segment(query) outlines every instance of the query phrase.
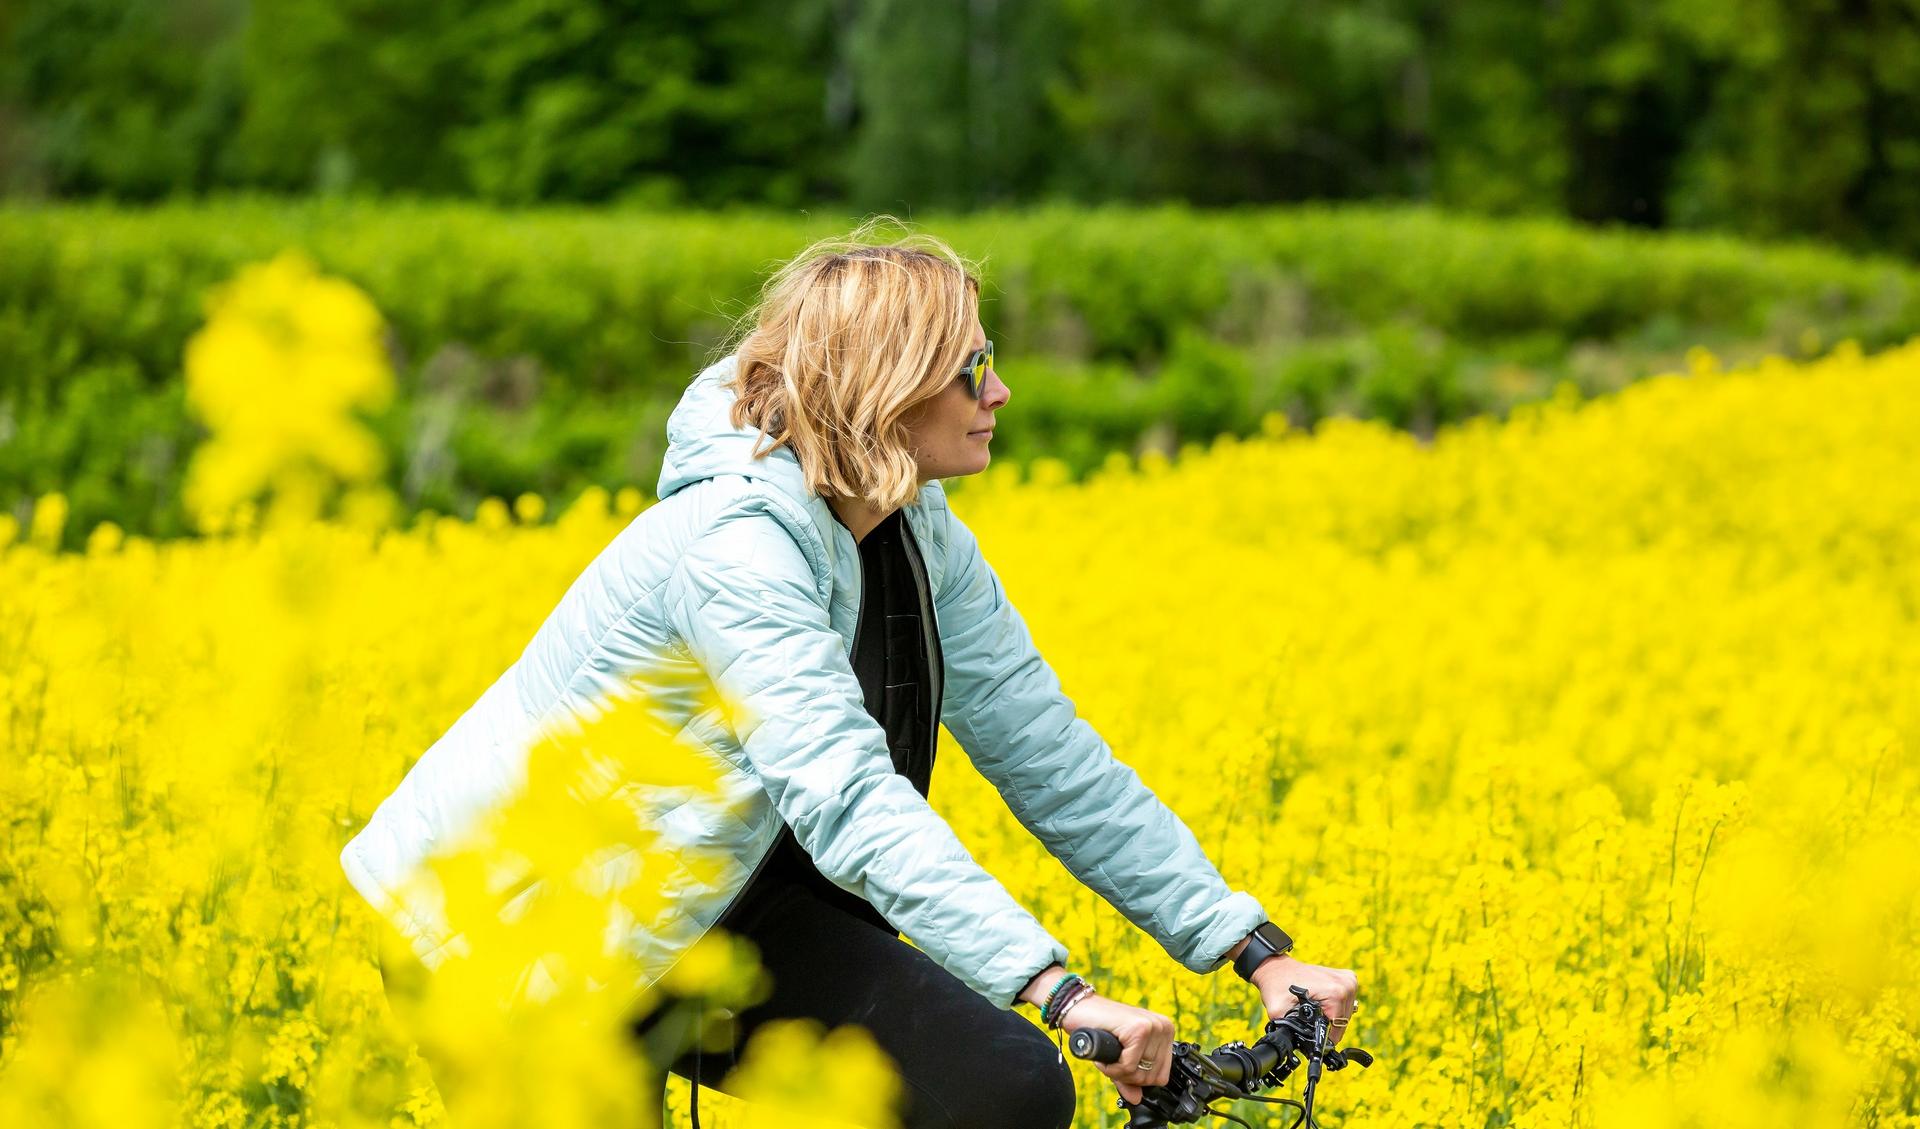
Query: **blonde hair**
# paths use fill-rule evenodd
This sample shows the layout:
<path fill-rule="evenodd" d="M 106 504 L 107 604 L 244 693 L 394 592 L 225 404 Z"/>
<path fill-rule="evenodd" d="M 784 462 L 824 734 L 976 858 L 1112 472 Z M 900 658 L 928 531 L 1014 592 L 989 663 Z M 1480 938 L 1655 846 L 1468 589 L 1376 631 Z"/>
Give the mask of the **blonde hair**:
<path fill-rule="evenodd" d="M 886 242 L 873 242 L 879 227 L 900 222 L 884 215 L 868 220 L 846 236 L 817 241 L 778 269 L 736 327 L 733 426 L 758 428 L 771 442 L 752 454 L 761 458 L 785 444 L 799 461 L 809 490 L 822 496 L 864 499 L 886 510 L 917 501 L 920 485 L 902 417 L 914 407 L 938 394 L 959 371 L 970 351 L 979 293 L 978 270 L 937 237 L 910 233 Z"/>

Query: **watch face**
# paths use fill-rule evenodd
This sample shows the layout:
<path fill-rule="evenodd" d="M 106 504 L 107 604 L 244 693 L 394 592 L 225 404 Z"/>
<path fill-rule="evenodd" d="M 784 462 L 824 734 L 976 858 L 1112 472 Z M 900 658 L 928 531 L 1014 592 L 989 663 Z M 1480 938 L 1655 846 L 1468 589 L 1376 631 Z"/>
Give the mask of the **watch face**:
<path fill-rule="evenodd" d="M 1283 951 L 1291 946 L 1291 939 L 1276 926 L 1271 923 L 1264 923 L 1256 928 L 1255 933 L 1277 952 Z"/>
<path fill-rule="evenodd" d="M 1250 979 L 1253 969 L 1270 957 L 1285 954 L 1292 946 L 1291 938 L 1269 921 L 1258 926 L 1252 931 L 1248 943 L 1235 963 L 1235 969 L 1243 978 Z"/>

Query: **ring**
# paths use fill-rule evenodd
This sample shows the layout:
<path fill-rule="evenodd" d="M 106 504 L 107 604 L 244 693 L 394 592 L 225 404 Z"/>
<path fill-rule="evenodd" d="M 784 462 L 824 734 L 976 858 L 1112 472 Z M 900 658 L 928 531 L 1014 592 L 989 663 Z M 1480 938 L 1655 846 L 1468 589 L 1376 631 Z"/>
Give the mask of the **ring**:
<path fill-rule="evenodd" d="M 1137 1069 L 1144 1070 L 1151 1070 L 1155 1064 L 1152 1060 L 1143 1058 L 1137 1063 Z"/>
<path fill-rule="evenodd" d="M 1341 1017 L 1329 1021 L 1329 1026 L 1339 1027 L 1343 1027 L 1348 1025 L 1350 1021 L 1350 1017 Z"/>

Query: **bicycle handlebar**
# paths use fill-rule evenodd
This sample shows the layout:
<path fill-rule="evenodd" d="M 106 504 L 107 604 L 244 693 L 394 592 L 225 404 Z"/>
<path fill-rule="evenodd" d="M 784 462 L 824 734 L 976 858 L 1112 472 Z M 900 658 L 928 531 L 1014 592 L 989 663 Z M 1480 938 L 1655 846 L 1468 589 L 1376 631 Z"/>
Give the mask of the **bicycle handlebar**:
<path fill-rule="evenodd" d="M 1118 1102 L 1130 1115 L 1127 1129 L 1159 1129 L 1172 1122 L 1192 1122 L 1207 1114 L 1239 1120 L 1210 1108 L 1211 1103 L 1223 1098 L 1252 1100 L 1298 1107 L 1302 1112 L 1293 1125 L 1315 1129 L 1312 1113 L 1315 1088 L 1323 1068 L 1338 1071 L 1353 1061 L 1366 1068 L 1374 1063 L 1373 1055 L 1356 1047 L 1344 1051 L 1326 1042 L 1327 1023 L 1324 1015 L 1301 986 L 1289 987 L 1299 1002 L 1283 1015 L 1269 1021 L 1261 1037 L 1250 1045 L 1235 1040 L 1204 1054 L 1197 1043 L 1176 1042 L 1168 1085 L 1143 1087 L 1140 1103 Z M 1118 1037 L 1101 1028 L 1078 1028 L 1070 1032 L 1069 1050 L 1076 1058 L 1110 1064 L 1119 1060 L 1122 1048 Z M 1258 1096 L 1257 1091 L 1280 1085 L 1304 1061 L 1309 1070 L 1301 1102 Z"/>

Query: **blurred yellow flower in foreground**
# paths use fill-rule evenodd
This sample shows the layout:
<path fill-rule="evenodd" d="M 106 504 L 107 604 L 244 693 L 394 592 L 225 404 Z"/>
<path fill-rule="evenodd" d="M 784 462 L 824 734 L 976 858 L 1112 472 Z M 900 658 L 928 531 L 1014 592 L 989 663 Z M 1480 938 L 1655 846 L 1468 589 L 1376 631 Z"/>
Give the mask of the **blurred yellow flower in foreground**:
<path fill-rule="evenodd" d="M 823 1033 L 822 1025 L 809 1020 L 785 1020 L 766 1023 L 744 1052 L 733 1083 L 745 1104 L 739 1125 L 777 1129 L 843 1125 L 890 1129 L 898 1124 L 896 1114 L 903 1088 L 888 1059 L 867 1033 L 857 1028 L 842 1028 Z M 981 1085 L 991 1085 L 991 1079 L 981 1079 Z"/>
<path fill-rule="evenodd" d="M 187 401 L 212 434 L 194 454 L 185 488 L 186 503 L 204 530 L 219 531 L 232 526 L 237 508 L 267 492 L 274 496 L 270 517 L 282 521 L 316 518 L 338 485 L 371 482 L 383 468 L 385 458 L 376 440 L 352 415 L 354 408 L 381 409 L 392 401 L 393 379 L 384 348 L 382 319 L 368 296 L 348 282 L 321 276 L 305 254 L 289 250 L 271 261 L 243 269 L 233 280 L 212 290 L 205 302 L 209 322 L 187 342 L 185 361 Z M 379 511 L 362 490 L 352 509 L 363 517 Z"/>
<path fill-rule="evenodd" d="M 676 872 L 711 882 L 729 859 L 669 847 L 656 828 L 637 818 L 625 795 L 635 785 L 706 794 L 717 802 L 719 765 L 675 739 L 638 693 L 603 702 L 593 715 L 553 723 L 537 734 L 527 751 L 527 783 L 509 800 L 483 813 L 467 833 L 436 856 L 422 879 L 443 894 L 453 954 L 430 973 L 413 967 L 394 994 L 408 1030 L 418 1040 L 455 1124 L 465 1127 L 634 1125 L 658 1114 L 640 1106 L 650 1068 L 628 1030 L 633 1021 L 661 1001 L 657 988 L 641 985 L 623 942 L 625 928 L 656 920 L 668 907 L 665 892 Z M 713 1005 L 738 1007 L 762 998 L 764 983 L 751 947 L 715 932 L 686 953 L 664 983 L 669 990 L 700 993 Z M 385 958 L 406 969 L 412 958 L 395 951 Z"/>
<path fill-rule="evenodd" d="M 169 1020 L 152 991 L 136 973 L 102 967 L 48 979 L 35 986 L 18 1018 L 19 1030 L 7 1033 L 0 1061 L 0 1126 L 58 1126 L 64 1129 L 169 1129 L 178 1123 L 184 1055 Z"/>

